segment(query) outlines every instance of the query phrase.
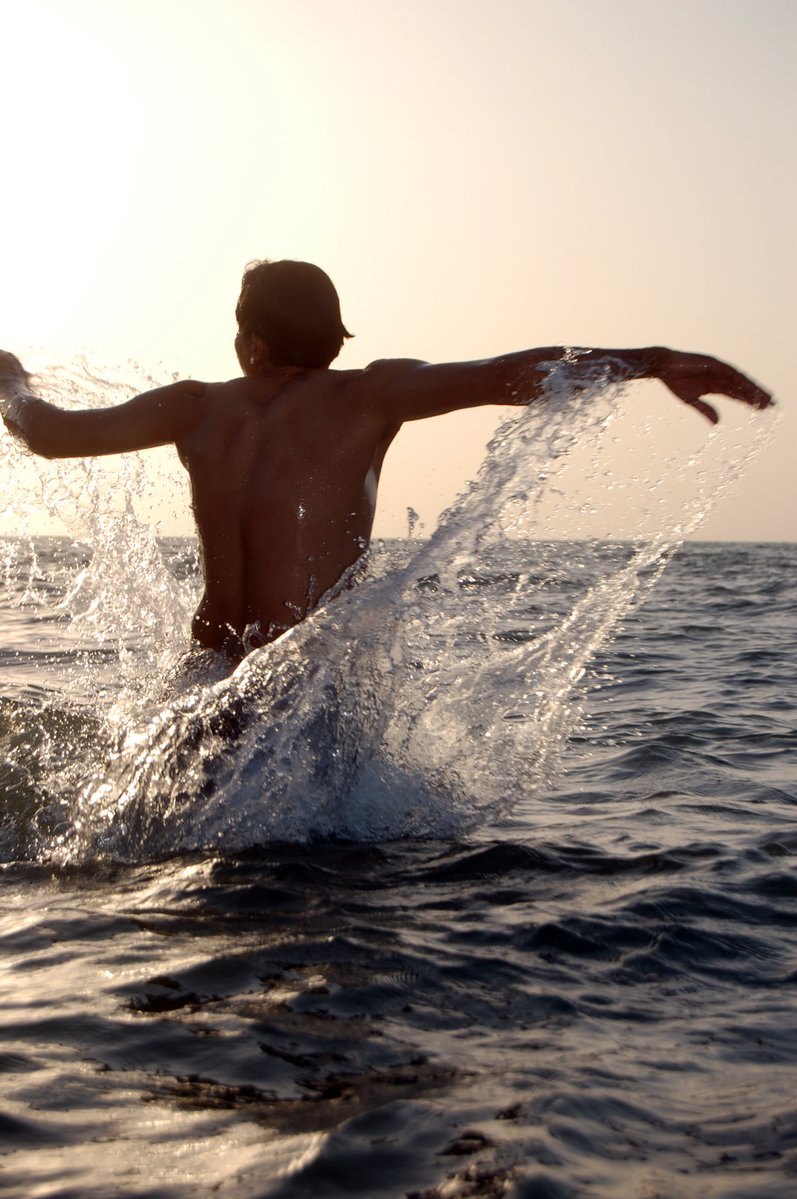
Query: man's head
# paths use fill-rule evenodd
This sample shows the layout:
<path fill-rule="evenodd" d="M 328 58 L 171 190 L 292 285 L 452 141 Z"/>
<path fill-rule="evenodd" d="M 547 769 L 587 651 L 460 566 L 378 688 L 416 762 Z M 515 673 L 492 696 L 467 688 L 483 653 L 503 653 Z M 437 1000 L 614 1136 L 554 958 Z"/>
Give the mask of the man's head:
<path fill-rule="evenodd" d="M 265 261 L 252 263 L 246 269 L 236 310 L 239 327 L 246 334 L 256 334 L 267 345 L 269 362 L 274 366 L 294 366 L 306 368 L 327 367 L 338 354 L 345 338 L 350 337 L 341 320 L 339 299 L 333 284 L 323 270 L 309 263 L 285 260 L 275 262 Z"/>

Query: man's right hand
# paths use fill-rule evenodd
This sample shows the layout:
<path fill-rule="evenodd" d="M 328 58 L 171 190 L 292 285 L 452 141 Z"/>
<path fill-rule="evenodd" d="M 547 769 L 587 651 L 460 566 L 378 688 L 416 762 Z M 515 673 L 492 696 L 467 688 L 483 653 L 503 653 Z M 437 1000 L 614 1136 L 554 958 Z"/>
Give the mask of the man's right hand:
<path fill-rule="evenodd" d="M 9 352 L 0 350 L 0 388 L 7 382 L 17 381 L 22 383 L 27 387 L 30 376 L 25 370 L 18 358 L 13 354 Z"/>
<path fill-rule="evenodd" d="M 24 438 L 20 425 L 23 409 L 33 398 L 29 385 L 30 376 L 16 356 L 9 352 L 0 350 L 0 415 L 9 431 L 16 436 Z"/>

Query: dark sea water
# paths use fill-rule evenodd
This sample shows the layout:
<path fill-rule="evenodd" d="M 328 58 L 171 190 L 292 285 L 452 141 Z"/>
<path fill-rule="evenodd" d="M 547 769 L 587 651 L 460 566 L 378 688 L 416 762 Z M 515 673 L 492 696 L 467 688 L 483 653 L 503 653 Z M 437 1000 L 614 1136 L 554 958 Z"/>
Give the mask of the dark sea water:
<path fill-rule="evenodd" d="M 404 565 L 367 583 L 336 615 L 249 659 L 235 678 L 153 693 L 154 664 L 182 634 L 196 584 L 190 544 L 165 545 L 165 565 L 149 546 L 94 531 L 91 553 L 68 540 L 4 543 L 6 589 L 0 605 L 0 806 L 5 863 L 0 874 L 0 1191 L 16 1199 L 162 1199 L 368 1196 L 383 1199 L 792 1199 L 797 1193 L 797 588 L 797 546 L 688 544 L 678 550 L 643 604 L 624 611 L 625 591 L 651 585 L 672 547 L 651 554 L 620 544 L 447 544 L 450 572 L 426 550 L 390 547 Z M 90 561 L 113 583 L 99 604 Z M 123 635 L 110 633 L 113 604 L 127 615 Z"/>
<path fill-rule="evenodd" d="M 378 545 L 352 588 L 230 674 L 215 661 L 181 659 L 199 582 L 193 541 L 160 542 L 136 506 L 153 488 L 143 459 L 38 463 L 0 432 L 3 504 L 18 529 L 46 514 L 66 529 L 65 539 L 0 540 L 0 1187 L 12 1199 L 498 1199 L 792 1199 L 797 1193 L 797 746 L 797 546 L 681 544 L 765 435 L 761 417 L 738 439 L 731 422 L 677 450 L 601 377 L 574 390 L 568 364 L 550 374 L 544 403 L 515 410 L 491 443 L 483 467 L 427 541 Z M 125 388 L 82 364 L 40 380 L 62 403 L 107 404 Z"/>

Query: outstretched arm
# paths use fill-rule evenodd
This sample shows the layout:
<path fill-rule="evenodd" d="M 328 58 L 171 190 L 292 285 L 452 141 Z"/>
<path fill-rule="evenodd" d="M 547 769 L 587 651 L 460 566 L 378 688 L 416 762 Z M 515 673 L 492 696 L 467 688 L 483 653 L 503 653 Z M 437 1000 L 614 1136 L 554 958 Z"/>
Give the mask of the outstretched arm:
<path fill-rule="evenodd" d="M 773 403 L 770 395 L 734 368 L 708 356 L 679 352 L 660 347 L 621 350 L 551 348 L 529 350 L 483 361 L 434 365 L 410 360 L 389 360 L 373 363 L 362 375 L 363 382 L 369 382 L 388 420 L 395 423 L 443 414 L 454 410 L 488 404 L 524 406 L 542 397 L 546 379 L 552 367 L 566 361 L 575 388 L 579 387 L 579 374 L 586 382 L 599 369 L 610 379 L 659 379 L 680 399 L 714 423 L 719 419 L 715 408 L 702 398 L 707 395 L 726 395 L 756 408 L 766 408 Z"/>
<path fill-rule="evenodd" d="M 66 410 L 49 403 L 34 394 L 30 387 L 30 377 L 14 355 L 0 350 L 0 411 L 7 427 L 35 453 L 48 458 L 104 455 L 148 448 L 179 441 L 188 432 L 197 418 L 199 401 L 204 394 L 204 384 L 185 381 L 144 393 L 122 404 L 102 409 Z"/>

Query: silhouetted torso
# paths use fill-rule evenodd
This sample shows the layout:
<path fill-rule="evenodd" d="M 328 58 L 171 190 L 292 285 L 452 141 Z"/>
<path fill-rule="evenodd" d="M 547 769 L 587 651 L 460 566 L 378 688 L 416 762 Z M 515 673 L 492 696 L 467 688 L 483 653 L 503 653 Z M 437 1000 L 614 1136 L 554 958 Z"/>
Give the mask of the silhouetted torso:
<path fill-rule="evenodd" d="M 206 385 L 197 401 L 200 411 L 191 433 L 178 443 L 179 454 L 190 475 L 194 511 L 203 555 L 205 591 L 191 628 L 195 642 L 226 652 L 234 659 L 243 656 L 245 633 L 249 646 L 271 640 L 304 617 L 367 548 L 373 521 L 378 481 L 384 455 L 399 426 L 386 427 L 378 405 L 368 405 L 367 388 L 351 385 L 364 377 L 361 371 L 311 370 L 289 374 L 275 370 L 260 377 L 239 378 L 227 383 Z"/>

